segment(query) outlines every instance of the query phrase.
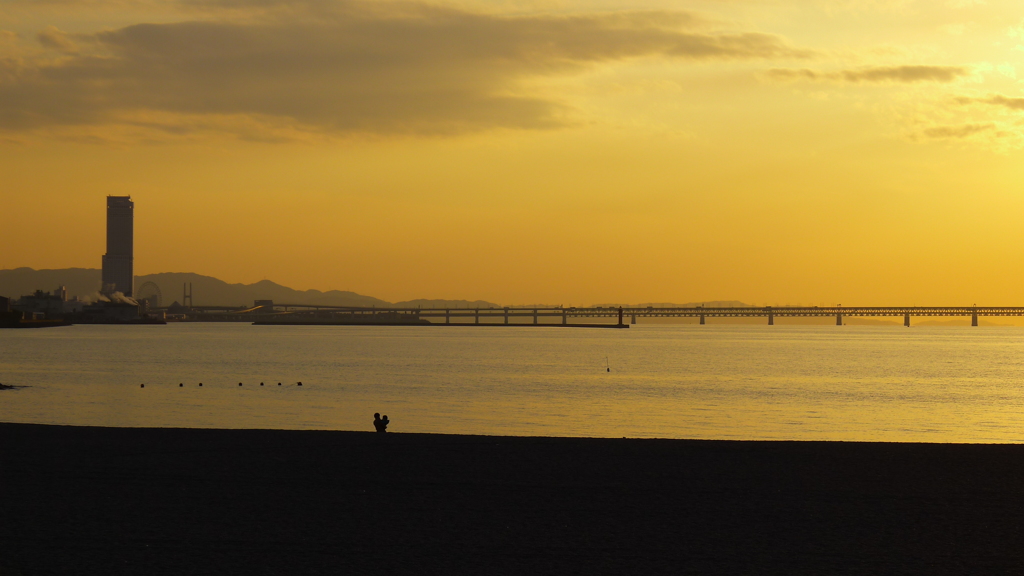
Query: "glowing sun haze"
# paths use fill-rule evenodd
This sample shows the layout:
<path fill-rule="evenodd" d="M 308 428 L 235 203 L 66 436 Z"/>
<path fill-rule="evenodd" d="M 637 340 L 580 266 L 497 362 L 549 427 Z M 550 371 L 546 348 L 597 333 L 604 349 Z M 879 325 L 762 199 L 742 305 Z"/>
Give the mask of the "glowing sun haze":
<path fill-rule="evenodd" d="M 4 0 L 0 5 L 0 192 L 4 207 L 0 268 L 98 267 L 104 248 L 104 196 L 130 194 L 136 202 L 136 272 L 192 271 L 246 284 L 266 278 L 297 288 L 346 289 L 394 301 L 412 298 L 463 298 L 518 303 L 675 302 L 728 299 L 775 304 L 1024 305 L 1024 76 L 1024 5 L 1018 0 L 694 0 L 462 0 L 454 2 L 318 0 Z"/>

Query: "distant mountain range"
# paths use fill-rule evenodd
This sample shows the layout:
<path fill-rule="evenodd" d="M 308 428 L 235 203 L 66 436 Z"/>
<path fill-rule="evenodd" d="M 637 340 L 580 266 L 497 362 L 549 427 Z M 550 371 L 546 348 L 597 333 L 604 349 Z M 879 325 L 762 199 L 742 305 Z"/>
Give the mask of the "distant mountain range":
<path fill-rule="evenodd" d="M 162 305 L 183 301 L 183 284 L 192 283 L 193 305 L 252 305 L 255 300 L 272 300 L 276 303 L 323 305 L 327 306 L 453 308 L 500 307 L 496 303 L 481 301 L 420 299 L 394 303 L 348 291 L 333 290 L 325 292 L 314 290 L 299 291 L 265 280 L 252 284 L 230 284 L 216 278 L 192 273 L 160 273 L 136 276 L 136 291 L 149 281 L 159 287 Z M 36 290 L 52 291 L 60 286 L 66 286 L 70 296 L 90 297 L 97 294 L 101 286 L 101 270 L 80 268 L 34 270 L 30 268 L 18 268 L 11 270 L 0 270 L 0 296 L 18 297 L 32 293 Z"/>
<path fill-rule="evenodd" d="M 193 304 L 197 306 L 210 305 L 240 306 L 253 304 L 255 300 L 270 300 L 283 304 L 305 304 L 331 306 L 434 308 L 478 308 L 499 307 L 503 305 L 480 300 L 474 301 L 461 300 L 421 299 L 398 302 L 390 302 L 348 291 L 297 290 L 266 280 L 251 284 L 230 284 L 216 278 L 193 273 L 159 273 L 137 276 L 135 285 L 137 293 L 147 281 L 155 284 L 161 292 L 161 304 L 166 306 L 176 301 L 181 303 L 183 299 L 183 284 L 192 283 Z M 101 286 L 101 270 L 85 268 L 49 269 L 23 268 L 0 270 L 0 296 L 17 297 L 41 290 L 49 292 L 60 286 L 67 286 L 69 295 L 87 298 L 97 295 Z M 680 304 L 666 303 L 617 304 L 594 304 L 606 307 L 689 307 L 701 305 L 709 307 L 740 307 L 748 305 L 738 301 L 709 301 L 705 302 Z M 537 307 L 550 305 L 532 305 Z"/>

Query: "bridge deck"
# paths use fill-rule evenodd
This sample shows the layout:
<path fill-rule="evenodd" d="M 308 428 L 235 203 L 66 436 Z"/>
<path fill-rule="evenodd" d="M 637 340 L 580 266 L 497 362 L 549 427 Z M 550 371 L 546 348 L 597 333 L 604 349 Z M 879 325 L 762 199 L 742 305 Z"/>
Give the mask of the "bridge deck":
<path fill-rule="evenodd" d="M 798 317 L 857 316 L 874 317 L 907 316 L 1024 316 L 1024 307 L 983 307 L 961 306 L 919 307 L 703 307 L 641 308 L 631 307 L 613 308 L 607 307 L 463 308 L 367 308 L 283 304 L 275 304 L 275 311 L 294 312 L 327 312 L 357 314 L 414 314 L 420 317 L 473 317 L 477 316 L 544 317 L 617 317 L 621 313 L 625 316 L 650 317 Z M 242 313 L 260 309 L 238 310 Z"/>
<path fill-rule="evenodd" d="M 959 306 L 913 307 L 840 306 L 826 307 L 787 306 L 745 307 L 530 307 L 482 308 L 378 308 L 330 306 L 299 304 L 275 304 L 271 306 L 244 307 L 216 306 L 195 307 L 188 315 L 191 319 L 214 321 L 253 321 L 261 323 L 374 324 L 407 324 L 442 318 L 444 324 L 503 325 L 524 325 L 523 318 L 531 325 L 551 325 L 553 317 L 560 326 L 572 326 L 570 320 L 585 318 L 612 318 L 621 326 L 627 322 L 636 323 L 637 318 L 687 317 L 700 319 L 701 324 L 708 318 L 764 317 L 772 325 L 776 317 L 834 317 L 837 324 L 843 324 L 843 317 L 903 317 L 905 326 L 909 326 L 911 317 L 972 317 L 972 325 L 978 325 L 978 317 L 1024 316 L 1024 307 Z"/>

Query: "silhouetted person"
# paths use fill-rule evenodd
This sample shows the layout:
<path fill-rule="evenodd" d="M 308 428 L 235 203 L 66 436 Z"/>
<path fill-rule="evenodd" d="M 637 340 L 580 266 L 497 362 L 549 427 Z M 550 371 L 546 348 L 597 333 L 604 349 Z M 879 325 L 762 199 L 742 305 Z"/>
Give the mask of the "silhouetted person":
<path fill-rule="evenodd" d="M 388 419 L 387 415 L 384 415 L 381 420 L 381 430 L 379 430 L 383 433 L 386 433 L 386 429 L 389 423 L 389 419 Z"/>
<path fill-rule="evenodd" d="M 386 433 L 386 425 L 381 418 L 379 413 L 374 413 L 374 420 L 373 424 L 376 432 L 381 433 Z"/>

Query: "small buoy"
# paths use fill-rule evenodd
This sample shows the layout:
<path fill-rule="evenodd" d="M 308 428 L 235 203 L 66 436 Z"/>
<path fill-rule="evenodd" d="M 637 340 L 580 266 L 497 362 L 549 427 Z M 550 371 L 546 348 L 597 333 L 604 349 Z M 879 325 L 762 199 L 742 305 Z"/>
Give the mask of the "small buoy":
<path fill-rule="evenodd" d="M 297 384 L 298 386 L 302 386 L 302 382 L 298 382 Z"/>
<path fill-rule="evenodd" d="M 283 385 L 279 382 L 278 385 L 279 386 Z"/>
<path fill-rule="evenodd" d="M 264 383 L 262 382 L 261 381 L 260 386 L 264 386 Z"/>
<path fill-rule="evenodd" d="M 202 387 L 203 385 L 203 383 L 199 383 L 199 386 Z"/>
<path fill-rule="evenodd" d="M 240 381 L 238 384 L 238 386 L 242 386 L 243 385 Z"/>
<path fill-rule="evenodd" d="M 606 369 L 608 373 L 609 372 L 610 372 L 610 367 Z"/>
<path fill-rule="evenodd" d="M 143 388 L 146 386 L 143 384 L 141 384 L 140 387 Z"/>
<path fill-rule="evenodd" d="M 183 387 L 183 383 L 179 383 L 179 387 Z"/>

